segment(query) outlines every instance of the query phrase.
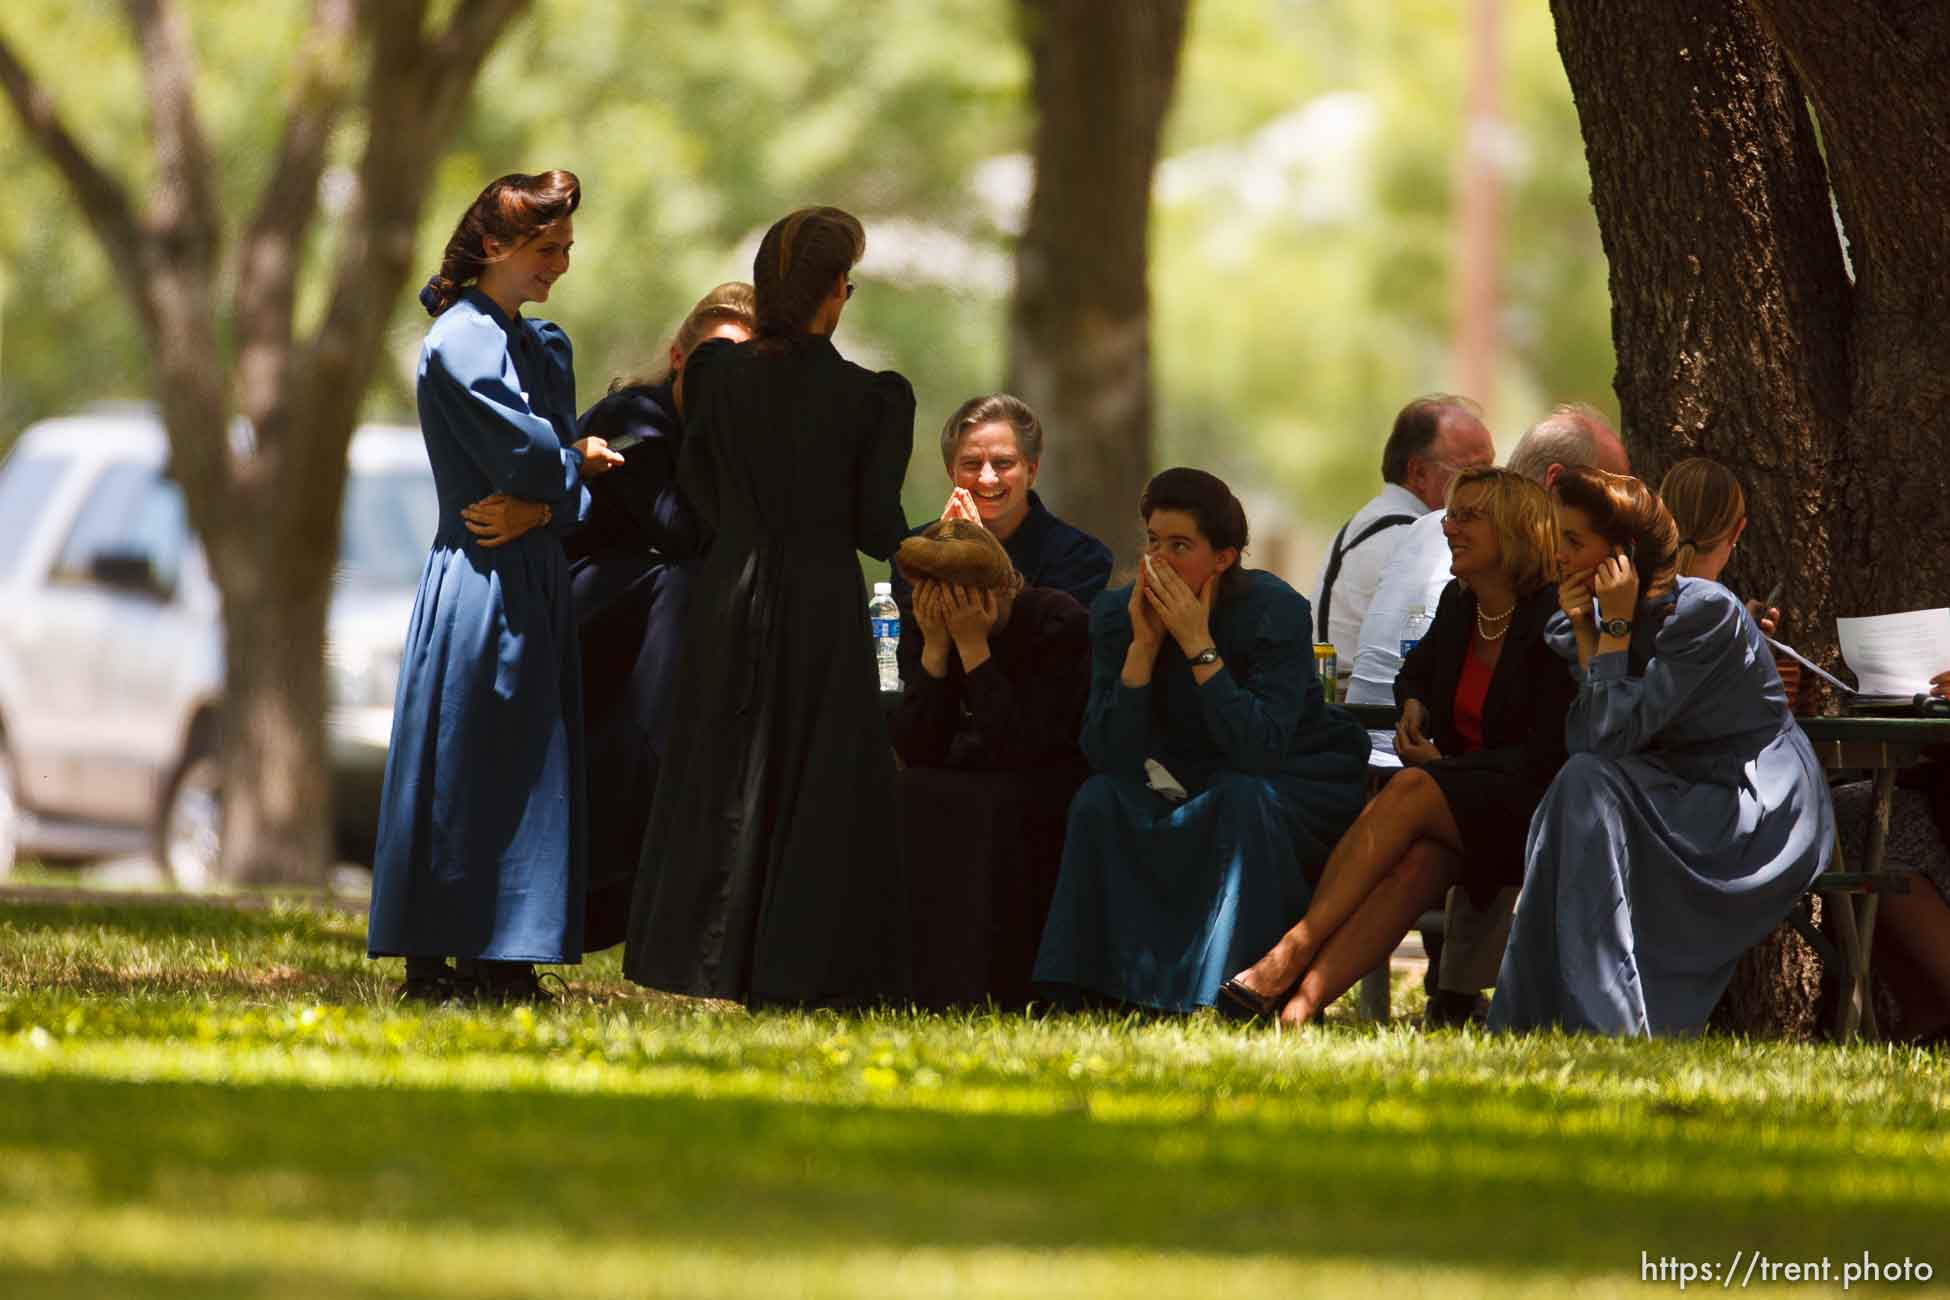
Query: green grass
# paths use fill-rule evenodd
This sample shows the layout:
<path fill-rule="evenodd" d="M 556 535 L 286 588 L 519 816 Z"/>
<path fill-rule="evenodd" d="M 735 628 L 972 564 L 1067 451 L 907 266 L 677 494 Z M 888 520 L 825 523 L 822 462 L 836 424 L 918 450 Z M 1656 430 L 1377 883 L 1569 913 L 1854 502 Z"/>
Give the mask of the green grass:
<path fill-rule="evenodd" d="M 389 1002 L 397 967 L 364 960 L 362 918 L 283 904 L 259 912 L 107 903 L 0 905 L 0 1295 L 38 1296 L 1202 1296 L 1641 1293 L 1641 1252 L 1725 1263 L 1739 1249 L 1785 1259 L 1915 1259 L 1950 1267 L 1950 1064 L 1941 1053 L 1880 1046 L 1513 1039 L 1336 1022 L 1296 1035 L 1242 1032 L 1208 1018 L 1146 1022 L 1100 1017 L 762 1015 L 649 995 L 621 981 L 613 952 L 571 972 L 575 997 L 546 1011 L 398 1011 Z"/>

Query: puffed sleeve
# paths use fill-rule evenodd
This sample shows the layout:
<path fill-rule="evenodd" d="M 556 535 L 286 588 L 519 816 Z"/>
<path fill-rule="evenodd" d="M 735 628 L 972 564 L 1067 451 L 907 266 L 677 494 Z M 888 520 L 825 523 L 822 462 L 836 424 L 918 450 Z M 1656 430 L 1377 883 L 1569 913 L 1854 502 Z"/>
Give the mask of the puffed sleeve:
<path fill-rule="evenodd" d="M 1132 634 L 1128 606 L 1132 587 L 1127 586 L 1102 592 L 1090 610 L 1091 679 L 1080 743 L 1084 755 L 1095 771 L 1143 782 L 1145 759 L 1153 754 L 1152 686 L 1128 687 L 1120 681 Z"/>
<path fill-rule="evenodd" d="M 1733 595 L 1715 583 L 1689 582 L 1683 585 L 1670 615 L 1658 629 L 1642 676 L 1631 676 L 1629 651 L 1598 653 L 1579 674 L 1579 689 L 1566 721 L 1568 750 L 1617 757 L 1646 749 L 1667 726 L 1698 699 L 1731 654 L 1738 652 L 1745 610 Z M 1638 619 L 1658 618 L 1659 606 L 1641 603 Z"/>
<path fill-rule="evenodd" d="M 533 501 L 559 503 L 572 495 L 580 498 L 580 456 L 562 444 L 556 427 L 524 397 L 507 345 L 507 335 L 491 319 L 457 320 L 454 328 L 437 332 L 427 348 L 425 390 L 433 405 L 445 418 L 463 447 L 498 491 Z"/>
<path fill-rule="evenodd" d="M 916 404 L 911 384 L 897 372 L 887 371 L 874 375 L 864 402 L 862 425 L 864 435 L 857 467 L 855 536 L 857 549 L 881 561 L 890 558 L 909 529 L 901 504 L 901 491 L 912 451 L 913 427 Z"/>
<path fill-rule="evenodd" d="M 1251 593 L 1258 607 L 1244 645 L 1218 645 L 1223 661 L 1219 671 L 1200 686 L 1198 696 L 1204 722 L 1225 756 L 1227 766 L 1244 773 L 1273 771 L 1289 753 L 1298 727 L 1321 713 L 1325 704 L 1318 687 L 1312 646 L 1310 606 L 1300 594 L 1282 586 Z M 1251 667 L 1241 676 L 1230 667 L 1235 656 Z"/>

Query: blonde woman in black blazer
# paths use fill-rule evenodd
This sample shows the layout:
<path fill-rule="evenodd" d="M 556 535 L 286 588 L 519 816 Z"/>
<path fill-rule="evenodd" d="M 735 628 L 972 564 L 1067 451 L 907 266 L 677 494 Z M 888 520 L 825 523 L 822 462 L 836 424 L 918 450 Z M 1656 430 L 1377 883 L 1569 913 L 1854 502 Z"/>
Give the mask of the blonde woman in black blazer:
<path fill-rule="evenodd" d="M 1558 608 L 1552 507 L 1541 486 L 1506 469 L 1478 468 L 1463 472 L 1452 487 L 1445 524 L 1455 578 L 1443 592 L 1434 621 L 1397 677 L 1397 751 L 1405 767 L 1365 809 L 1328 860 L 1306 914 L 1261 961 L 1222 987 L 1235 1009 L 1297 1025 L 1331 1002 L 1392 951 L 1422 911 L 1439 906 L 1450 885 L 1460 883 L 1480 907 L 1522 878 L 1525 837 L 1531 815 L 1565 758 L 1565 717 L 1576 688 L 1571 676 L 1543 639 L 1545 625 Z"/>

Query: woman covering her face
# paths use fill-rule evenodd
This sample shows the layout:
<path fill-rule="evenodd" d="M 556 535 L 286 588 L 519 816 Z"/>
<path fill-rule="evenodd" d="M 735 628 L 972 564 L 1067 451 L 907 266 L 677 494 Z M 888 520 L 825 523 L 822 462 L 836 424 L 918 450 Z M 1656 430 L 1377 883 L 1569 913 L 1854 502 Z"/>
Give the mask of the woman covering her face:
<path fill-rule="evenodd" d="M 908 868 L 914 917 L 916 997 L 921 1006 L 1020 1005 L 1028 1001 L 1031 971 L 1059 865 L 1068 805 L 1088 772 L 1077 742 L 1089 686 L 1089 615 L 1068 593 L 1023 584 L 1003 544 L 980 522 L 938 519 L 901 544 L 896 566 L 912 583 L 913 619 L 902 627 L 902 698 L 890 726 L 902 762 L 897 795 L 903 856 Z"/>
<path fill-rule="evenodd" d="M 899 494 L 911 451 L 914 398 L 904 377 L 866 370 L 843 359 L 831 339 L 854 290 L 849 274 L 865 251 L 865 233 L 852 215 L 824 207 L 797 210 L 770 227 L 754 259 L 757 335 L 750 343 L 711 339 L 691 351 L 675 390 L 686 420 L 678 483 L 712 540 L 692 585 L 670 727 L 670 751 L 682 755 L 683 779 L 659 780 L 632 900 L 624 971 L 639 983 L 682 994 L 791 1005 L 850 1005 L 907 1000 L 910 984 L 906 882 L 891 833 L 895 769 L 883 719 L 857 550 L 886 560 L 907 531 Z"/>
<path fill-rule="evenodd" d="M 1139 503 L 1148 541 L 1135 583 L 1102 593 L 1091 611 L 1092 676 L 1081 747 L 1095 772 L 1072 803 L 1056 892 L 1034 975 L 1062 1001 L 1098 999 L 1181 1012 L 1212 1004 L 1226 975 L 1266 948 L 1307 904 L 1309 876 L 1360 809 L 1369 745 L 1365 731 L 1345 712 L 1325 703 L 1314 669 L 1310 604 L 1276 576 L 1240 566 L 1248 530 L 1244 510 L 1224 482 L 1200 470 L 1172 468 L 1152 479 Z"/>
<path fill-rule="evenodd" d="M 381 801 L 368 940 L 369 955 L 406 958 L 405 997 L 431 1001 L 479 995 L 495 1000 L 541 998 L 532 963 L 579 962 L 582 952 L 585 852 L 582 704 L 576 633 L 561 535 L 587 504 L 582 481 L 621 463 L 600 437 L 577 438 L 570 344 L 560 328 L 521 315 L 525 302 L 547 302 L 554 282 L 567 271 L 580 185 L 571 173 L 504 176 L 489 185 L 464 214 L 420 300 L 435 318 L 419 358 L 418 405 L 443 519 L 429 554 L 408 629 Z M 544 527 L 514 538 L 463 517 L 469 505 L 495 495 L 540 503 Z"/>
<path fill-rule="evenodd" d="M 1543 634 L 1557 603 L 1550 502 L 1539 485 L 1512 471 L 1483 467 L 1464 471 L 1451 487 L 1444 527 L 1454 578 L 1442 592 L 1432 626 L 1405 660 L 1394 687 L 1401 712 L 1395 747 L 1405 767 L 1367 805 L 1328 859 L 1307 912 L 1256 964 L 1225 984 L 1226 1002 L 1242 1011 L 1299 1025 L 1388 957 L 1423 911 L 1440 907 L 1450 886 L 1460 884 L 1478 909 L 1488 909 L 1500 890 L 1523 881 L 1524 828 L 1564 758 L 1564 719 L 1573 689 Z"/>
<path fill-rule="evenodd" d="M 1675 575 L 1679 534 L 1665 506 L 1635 478 L 1581 467 L 1556 479 L 1561 608 L 1548 633 L 1579 687 L 1566 724 L 1570 756 L 1531 821 L 1525 881 L 1489 1015 L 1494 1030 L 1564 1029 L 1644 1036 L 1702 1029 L 1741 955 L 1773 930 L 1830 860 L 1835 829 L 1826 780 L 1813 750 L 1791 716 L 1771 654 L 1748 611 L 1718 582 Z"/>

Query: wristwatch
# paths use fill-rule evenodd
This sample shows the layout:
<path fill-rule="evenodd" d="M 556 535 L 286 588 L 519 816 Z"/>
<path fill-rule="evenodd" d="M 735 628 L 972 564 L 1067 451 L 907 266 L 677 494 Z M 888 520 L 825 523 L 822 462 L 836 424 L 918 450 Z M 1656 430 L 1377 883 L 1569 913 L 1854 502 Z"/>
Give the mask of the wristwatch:
<path fill-rule="evenodd" d="M 1215 646 L 1208 646 L 1207 648 L 1187 660 L 1192 667 L 1205 666 L 1218 662 L 1221 657 L 1219 652 Z"/>
<path fill-rule="evenodd" d="M 1618 638 L 1629 638 L 1634 625 L 1632 621 L 1624 618 L 1599 619 L 1598 627 L 1602 635 Z"/>

